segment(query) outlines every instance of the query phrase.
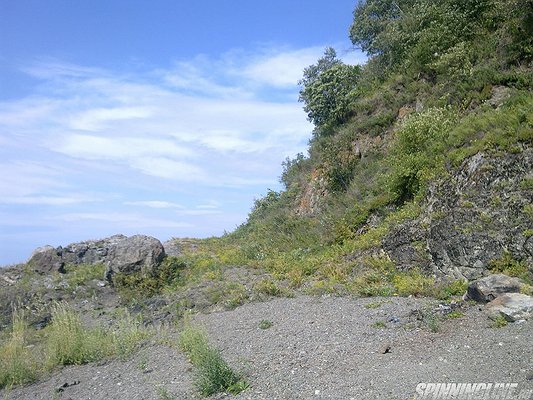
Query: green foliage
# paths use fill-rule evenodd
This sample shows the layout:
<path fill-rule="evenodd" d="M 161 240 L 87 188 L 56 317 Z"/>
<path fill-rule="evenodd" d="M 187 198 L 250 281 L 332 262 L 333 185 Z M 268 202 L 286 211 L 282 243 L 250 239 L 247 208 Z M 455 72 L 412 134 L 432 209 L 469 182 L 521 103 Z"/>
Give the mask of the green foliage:
<path fill-rule="evenodd" d="M 468 286 L 468 281 L 459 279 L 449 283 L 445 283 L 441 285 L 437 288 L 437 293 L 436 297 L 442 300 L 447 300 L 454 296 L 461 296 L 465 294 Z"/>
<path fill-rule="evenodd" d="M 420 193 L 427 181 L 432 177 L 439 158 L 443 155 L 449 132 L 456 122 L 456 117 L 450 109 L 444 108 L 431 108 L 419 114 L 415 114 L 409 117 L 404 121 L 396 135 L 391 156 L 393 164 L 388 183 L 389 189 L 393 194 L 394 198 L 401 203 L 411 199 Z"/>
<path fill-rule="evenodd" d="M 254 290 L 259 293 L 266 294 L 272 296 L 279 296 L 283 294 L 283 292 L 273 280 L 269 279 L 263 279 L 255 284 L 254 286 Z"/>
<path fill-rule="evenodd" d="M 47 362 L 50 368 L 60 365 L 81 364 L 101 359 L 107 355 L 111 354 L 111 341 L 108 339 L 105 331 L 101 329 L 88 329 L 82 325 L 80 316 L 63 303 L 57 303 L 52 308 L 52 322 L 47 328 L 47 336 L 46 351 L 48 359 Z"/>
<path fill-rule="evenodd" d="M 165 288 L 179 286 L 182 282 L 182 272 L 186 265 L 179 257 L 167 256 L 158 268 L 154 275 L 146 275 L 141 272 L 131 273 L 118 273 L 113 276 L 113 282 L 125 301 L 131 301 L 135 299 L 151 297 L 159 293 Z"/>
<path fill-rule="evenodd" d="M 261 320 L 259 324 L 259 328 L 262 329 L 268 329 L 273 326 L 273 322 L 269 320 Z"/>
<path fill-rule="evenodd" d="M 103 279 L 104 275 L 105 267 L 103 264 L 81 264 L 79 265 L 69 265 L 65 266 L 65 275 L 69 287 L 74 288 L 81 285 L 85 285 L 89 282 L 93 280 L 99 280 Z"/>
<path fill-rule="evenodd" d="M 462 312 L 458 310 L 454 310 L 447 314 L 446 315 L 446 319 L 453 319 L 460 318 L 464 317 L 465 314 Z"/>
<path fill-rule="evenodd" d="M 7 341 L 0 346 L 0 388 L 9 387 L 34 381 L 37 376 L 37 363 L 35 352 L 30 350 L 28 346 L 27 339 L 28 334 L 23 312 L 19 310 L 14 311 L 11 332 L 10 336 Z"/>
<path fill-rule="evenodd" d="M 504 327 L 508 325 L 508 322 L 504 315 L 500 314 L 493 318 L 492 325 L 493 328 L 500 328 Z"/>
<path fill-rule="evenodd" d="M 462 78 L 472 73 L 472 68 L 480 59 L 498 57 L 509 63 L 520 60 L 531 61 L 533 45 L 532 32 L 533 11 L 524 2 L 517 0 L 444 0 L 437 2 L 430 0 L 368 0 L 359 2 L 354 13 L 354 20 L 350 30 L 351 41 L 372 57 L 371 61 L 375 70 L 389 72 L 406 68 L 415 73 L 440 74 Z"/>
<path fill-rule="evenodd" d="M 360 67 L 347 65 L 343 63 L 337 58 L 335 50 L 331 47 L 326 49 L 324 57 L 318 60 L 317 64 L 309 67 L 304 70 L 304 77 L 299 83 L 301 87 L 299 100 L 304 103 L 304 108 L 309 118 L 321 132 L 325 132 L 333 125 L 339 124 L 345 121 L 349 113 L 349 106 L 352 100 L 356 95 L 356 86 L 360 71 Z"/>
<path fill-rule="evenodd" d="M 398 274 L 394 276 L 393 283 L 397 292 L 401 296 L 407 296 L 411 295 L 416 296 L 430 296 L 434 294 L 435 280 L 417 271 L 412 271 L 402 274 Z"/>
<path fill-rule="evenodd" d="M 529 268 L 527 263 L 521 260 L 517 260 L 508 252 L 504 252 L 501 258 L 497 259 L 491 260 L 488 267 L 492 273 L 501 273 L 506 275 L 520 278 L 524 281 L 529 284 L 533 284 L 533 270 Z"/>
<path fill-rule="evenodd" d="M 209 396 L 216 393 L 224 392 L 228 392 L 232 394 L 237 394 L 246 389 L 249 385 L 243 380 L 241 375 L 233 371 L 223 358 L 219 350 L 209 345 L 207 335 L 204 330 L 187 323 L 179 338 L 179 343 L 180 347 L 188 356 L 191 362 L 196 368 L 195 384 L 199 392 L 204 396 Z"/>
<path fill-rule="evenodd" d="M 383 321 L 377 321 L 371 325 L 373 326 L 371 327 L 378 329 L 383 329 L 387 327 L 385 322 Z"/>

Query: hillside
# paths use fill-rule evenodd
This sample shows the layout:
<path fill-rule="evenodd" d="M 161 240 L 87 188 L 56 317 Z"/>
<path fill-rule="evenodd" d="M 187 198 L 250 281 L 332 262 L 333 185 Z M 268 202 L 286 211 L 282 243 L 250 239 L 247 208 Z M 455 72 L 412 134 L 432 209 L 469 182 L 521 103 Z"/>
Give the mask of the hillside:
<path fill-rule="evenodd" d="M 531 355 L 526 346 L 531 335 L 533 264 L 533 2 L 518 0 L 367 0 L 356 5 L 350 39 L 370 56 L 365 66 L 345 65 L 329 47 L 322 58 L 302 72 L 300 100 L 314 128 L 307 153 L 283 162 L 282 192 L 270 191 L 255 203 L 245 223 L 221 237 L 202 240 L 177 238 L 162 244 L 155 238 L 117 235 L 106 239 L 38 249 L 27 263 L 0 272 L 0 394 L 8 398 L 46 398 L 71 393 L 72 398 L 132 398 L 132 393 L 116 387 L 124 383 L 143 398 L 188 398 L 228 391 L 242 398 L 380 398 L 403 399 L 413 396 L 419 382 L 519 382 L 524 390 L 531 388 Z M 523 308 L 512 317 L 500 310 L 516 299 L 523 301 Z M 357 343 L 358 367 L 351 371 L 350 344 Z M 488 276 L 493 279 L 480 297 L 472 295 Z M 387 382 L 376 384 L 391 367 L 400 372 Z M 220 360 L 222 355 L 245 371 L 235 373 Z M 104 383 L 94 387 L 90 381 L 103 370 Z M 214 375 L 223 382 L 212 391 L 209 385 Z M 447 359 L 464 365 L 458 369 L 445 364 Z M 175 372 L 174 378 L 160 368 L 162 364 Z M 319 353 L 320 363 L 308 354 Z"/>

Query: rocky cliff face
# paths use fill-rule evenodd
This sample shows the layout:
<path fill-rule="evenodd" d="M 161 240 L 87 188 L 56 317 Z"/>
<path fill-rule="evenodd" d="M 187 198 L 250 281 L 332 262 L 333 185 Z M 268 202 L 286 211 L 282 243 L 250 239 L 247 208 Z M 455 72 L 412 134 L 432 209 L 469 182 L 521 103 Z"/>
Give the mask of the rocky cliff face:
<path fill-rule="evenodd" d="M 533 270 L 533 165 L 533 149 L 525 146 L 513 153 L 495 154 L 479 153 L 465 160 L 460 167 L 447 178 L 435 183 L 431 188 L 423 215 L 415 221 L 410 221 L 397 226 L 383 241 L 383 248 L 392 259 L 402 268 L 410 268 L 418 266 L 438 276 L 474 279 L 486 274 L 491 261 L 500 259 L 506 254 L 512 258 L 526 263 Z"/>
<path fill-rule="evenodd" d="M 55 270 L 61 272 L 66 264 L 94 264 L 101 263 L 107 266 L 108 273 L 121 272 L 125 273 L 140 272 L 148 275 L 154 273 L 165 256 L 164 248 L 160 241 L 152 237 L 141 235 L 136 235 L 129 237 L 122 235 L 115 235 L 101 240 L 80 242 L 71 244 L 65 247 L 59 247 L 45 246 L 34 251 L 28 263 L 31 268 L 40 273 L 47 273 Z"/>

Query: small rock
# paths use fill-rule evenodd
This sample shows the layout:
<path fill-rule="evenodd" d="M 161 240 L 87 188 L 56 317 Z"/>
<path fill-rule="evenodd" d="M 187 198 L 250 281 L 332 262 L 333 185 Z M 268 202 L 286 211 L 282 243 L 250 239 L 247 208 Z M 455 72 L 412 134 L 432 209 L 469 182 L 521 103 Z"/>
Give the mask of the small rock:
<path fill-rule="evenodd" d="M 400 318 L 395 316 L 390 316 L 389 318 L 388 316 L 387 322 L 398 323 L 400 322 Z"/>
<path fill-rule="evenodd" d="M 391 344 L 389 342 L 385 342 L 381 347 L 380 346 L 379 353 L 383 354 L 390 353 L 391 351 Z"/>

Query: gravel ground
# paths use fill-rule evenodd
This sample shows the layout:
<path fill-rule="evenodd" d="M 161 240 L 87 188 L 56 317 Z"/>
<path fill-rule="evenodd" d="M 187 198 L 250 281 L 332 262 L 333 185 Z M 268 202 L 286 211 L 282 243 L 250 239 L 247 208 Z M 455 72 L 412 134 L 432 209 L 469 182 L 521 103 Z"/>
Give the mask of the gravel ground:
<path fill-rule="evenodd" d="M 207 329 L 211 342 L 218 347 L 231 365 L 244 373 L 251 387 L 237 396 L 215 395 L 212 399 L 312 399 L 403 400 L 416 398 L 416 385 L 421 382 L 490 383 L 517 383 L 520 390 L 533 390 L 533 353 L 531 347 L 533 335 L 533 321 L 511 324 L 499 329 L 492 328 L 485 314 L 476 305 L 464 310 L 465 317 L 442 321 L 436 334 L 422 327 L 412 311 L 436 307 L 430 300 L 412 298 L 354 299 L 347 297 L 315 297 L 300 296 L 291 299 L 277 298 L 267 302 L 247 304 L 232 311 L 197 315 L 193 320 Z M 128 361 L 113 360 L 103 364 L 68 367 L 56 373 L 46 381 L 0 393 L 0 398 L 15 399 L 197 399 L 192 382 L 192 369 L 183 355 L 176 349 L 161 345 L 146 346 Z M 262 320 L 272 321 L 272 326 L 267 329 L 258 328 Z M 69 384 L 60 393 L 55 391 L 64 384 Z M 368 304 L 376 305 L 380 307 L 368 308 Z"/>

